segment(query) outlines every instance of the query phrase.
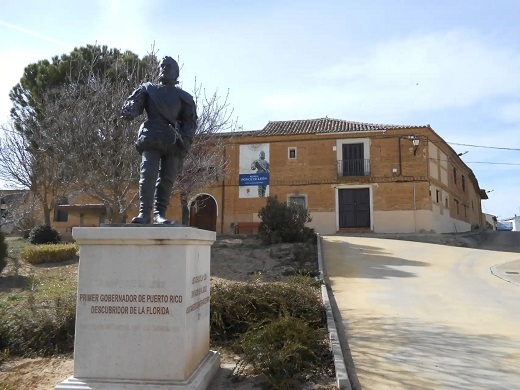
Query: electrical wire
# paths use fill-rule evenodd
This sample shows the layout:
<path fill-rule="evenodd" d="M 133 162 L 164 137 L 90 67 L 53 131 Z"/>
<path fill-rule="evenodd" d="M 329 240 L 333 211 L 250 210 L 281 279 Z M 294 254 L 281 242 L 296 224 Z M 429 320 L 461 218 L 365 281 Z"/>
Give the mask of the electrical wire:
<path fill-rule="evenodd" d="M 500 165 L 507 165 L 516 166 L 520 166 L 520 163 L 515 163 L 497 162 L 464 162 L 467 164 L 483 164 Z"/>
<path fill-rule="evenodd" d="M 497 162 L 474 161 L 464 161 L 465 164 L 480 164 L 499 165 L 500 165 L 520 166 L 520 163 Z M 453 163 L 453 161 L 449 159 L 443 159 L 431 157 L 429 157 L 430 160 L 442 162 L 448 162 Z"/>
<path fill-rule="evenodd" d="M 505 150 L 520 151 L 520 148 L 516 148 L 500 147 L 490 146 L 476 145 L 459 143 L 451 142 L 447 142 L 448 144 L 455 145 L 464 146 L 481 148 L 496 149 Z"/>

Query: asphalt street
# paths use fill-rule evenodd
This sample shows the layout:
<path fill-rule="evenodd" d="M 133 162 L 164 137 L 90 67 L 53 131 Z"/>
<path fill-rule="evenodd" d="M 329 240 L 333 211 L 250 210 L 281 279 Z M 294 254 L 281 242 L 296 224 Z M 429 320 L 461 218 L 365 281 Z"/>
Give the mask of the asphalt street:
<path fill-rule="evenodd" d="M 323 237 L 323 252 L 325 267 L 346 334 L 360 387 L 365 390 L 394 389 L 494 389 L 520 389 L 520 254 L 514 252 L 518 236 L 509 236 L 503 243 L 497 242 L 494 249 L 509 248 L 510 252 L 456 247 L 415 242 L 364 237 L 329 236 Z"/>

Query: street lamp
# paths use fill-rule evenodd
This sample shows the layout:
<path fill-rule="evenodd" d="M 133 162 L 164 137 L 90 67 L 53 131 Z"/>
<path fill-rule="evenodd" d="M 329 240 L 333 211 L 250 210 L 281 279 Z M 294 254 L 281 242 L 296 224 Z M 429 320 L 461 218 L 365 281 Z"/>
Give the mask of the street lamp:
<path fill-rule="evenodd" d="M 412 142 L 414 149 L 414 155 L 416 155 L 416 152 L 420 143 L 420 139 L 414 136 L 412 136 L 408 137 L 412 140 Z"/>

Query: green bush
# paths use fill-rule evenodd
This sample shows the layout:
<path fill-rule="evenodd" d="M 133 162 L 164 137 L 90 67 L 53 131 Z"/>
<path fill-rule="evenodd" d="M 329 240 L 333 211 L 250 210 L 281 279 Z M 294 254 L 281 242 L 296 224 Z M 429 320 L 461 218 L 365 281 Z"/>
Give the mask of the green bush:
<path fill-rule="evenodd" d="M 316 285 L 300 283 L 302 277 L 291 279 L 287 282 L 259 283 L 248 284 L 240 283 L 213 284 L 211 294 L 211 338 L 213 343 L 224 344 L 235 341 L 251 328 L 278 318 L 282 315 L 287 315 L 300 319 L 313 328 L 323 327 L 326 323 L 325 311 L 321 301 L 320 291 Z"/>
<path fill-rule="evenodd" d="M 303 206 L 292 203 L 288 204 L 284 202 L 280 202 L 276 197 L 268 197 L 267 202 L 265 207 L 261 209 L 258 215 L 261 220 L 259 227 L 259 234 L 266 244 L 273 244 L 285 242 L 303 242 L 309 239 L 314 233 L 313 229 L 306 227 L 305 224 L 312 221 L 309 211 Z"/>
<path fill-rule="evenodd" d="M 30 231 L 29 236 L 29 242 L 34 245 L 47 244 L 56 244 L 61 241 L 61 237 L 57 231 L 51 227 L 46 225 L 40 225 L 35 227 Z"/>
<path fill-rule="evenodd" d="M 318 377 L 328 370 L 328 362 L 330 358 L 330 352 L 326 340 L 326 333 L 324 329 L 315 329 L 311 327 L 303 320 L 288 316 L 283 316 L 265 325 L 252 328 L 242 337 L 241 344 L 243 350 L 244 358 L 241 365 L 251 365 L 254 373 L 262 376 L 269 382 L 273 389 L 299 389 L 302 382 L 308 381 L 312 376 Z"/>
<path fill-rule="evenodd" d="M 7 243 L 5 239 L 5 234 L 1 232 L 0 233 L 0 274 L 7 264 L 7 250 L 8 248 Z"/>
<path fill-rule="evenodd" d="M 38 305 L 30 304 L 16 306 L 16 308 L 8 306 L 0 306 L 0 349 L 8 350 L 10 355 L 27 356 L 47 356 L 58 353 L 67 353 L 73 350 L 75 326 L 75 312 L 76 300 L 75 293 L 49 302 L 39 302 Z"/>
<path fill-rule="evenodd" d="M 32 264 L 53 263 L 65 261 L 73 259 L 77 256 L 78 248 L 78 244 L 53 244 L 49 245 L 32 245 L 24 248 L 21 255 L 22 259 Z"/>

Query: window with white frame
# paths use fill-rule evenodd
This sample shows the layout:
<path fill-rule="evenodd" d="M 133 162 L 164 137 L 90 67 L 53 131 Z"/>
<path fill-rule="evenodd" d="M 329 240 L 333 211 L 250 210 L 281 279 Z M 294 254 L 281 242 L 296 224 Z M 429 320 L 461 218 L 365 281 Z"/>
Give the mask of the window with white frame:
<path fill-rule="evenodd" d="M 303 207 L 307 207 L 306 196 L 304 195 L 289 195 L 288 198 L 288 203 L 291 204 L 291 203 L 294 204 L 302 205 Z"/>
<path fill-rule="evenodd" d="M 289 147 L 288 150 L 288 159 L 296 159 L 297 157 L 297 148 L 295 147 Z"/>

